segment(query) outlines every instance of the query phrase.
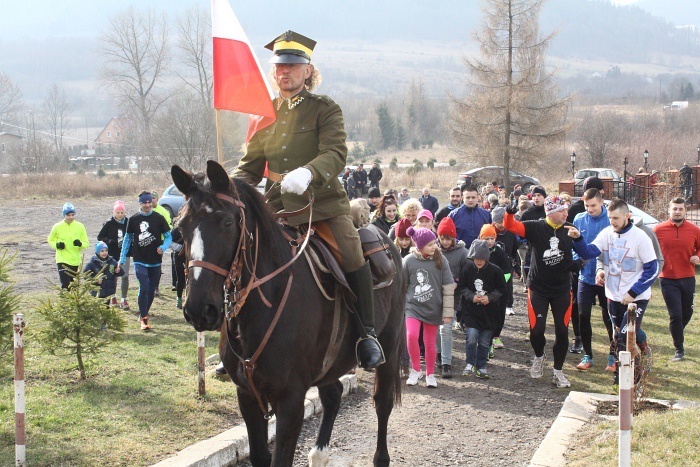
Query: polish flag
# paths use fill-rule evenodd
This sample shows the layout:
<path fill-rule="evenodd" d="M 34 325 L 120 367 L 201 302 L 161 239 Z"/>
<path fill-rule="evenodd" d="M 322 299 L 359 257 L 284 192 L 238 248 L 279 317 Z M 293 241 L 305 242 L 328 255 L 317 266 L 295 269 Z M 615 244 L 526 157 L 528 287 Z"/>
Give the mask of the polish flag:
<path fill-rule="evenodd" d="M 249 141 L 255 132 L 274 123 L 276 117 L 272 101 L 274 94 L 247 37 L 227 0 L 211 0 L 213 48 L 213 72 L 214 108 L 251 114 L 246 141 Z"/>

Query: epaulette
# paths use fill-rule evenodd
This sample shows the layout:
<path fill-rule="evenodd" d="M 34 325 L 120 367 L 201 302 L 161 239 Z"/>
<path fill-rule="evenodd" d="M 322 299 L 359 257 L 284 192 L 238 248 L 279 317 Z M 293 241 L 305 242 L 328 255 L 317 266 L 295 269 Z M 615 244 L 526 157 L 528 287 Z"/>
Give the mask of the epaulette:
<path fill-rule="evenodd" d="M 310 93 L 309 98 L 320 101 L 328 105 L 334 104 L 335 103 L 329 96 L 325 95 L 316 94 Z"/>

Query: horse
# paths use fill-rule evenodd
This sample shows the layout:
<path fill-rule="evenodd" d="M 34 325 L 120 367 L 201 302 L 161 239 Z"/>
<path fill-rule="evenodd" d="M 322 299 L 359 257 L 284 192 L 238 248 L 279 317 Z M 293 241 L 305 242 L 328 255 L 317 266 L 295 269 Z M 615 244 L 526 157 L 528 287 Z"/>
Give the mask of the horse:
<path fill-rule="evenodd" d="M 304 258 L 293 262 L 292 243 L 258 191 L 243 180 L 230 178 L 222 166 L 210 160 L 205 174 L 193 175 L 176 166 L 171 169 L 172 180 L 186 198 L 179 220 L 188 267 L 184 318 L 198 331 L 221 330 L 220 355 L 225 368 L 237 387 L 237 398 L 249 437 L 251 463 L 255 466 L 291 466 L 303 422 L 305 394 L 310 387 L 317 386 L 323 409 L 322 420 L 314 446 L 309 455 L 309 465 L 326 465 L 329 459 L 328 448 L 332 429 L 341 404 L 342 384 L 338 379 L 356 367 L 355 344 L 359 336 L 350 311 L 336 312 L 337 298 L 325 296 L 315 283 L 312 268 Z M 405 288 L 399 251 L 390 243 L 392 258 L 399 272 L 390 285 L 374 291 L 376 331 L 387 361 L 375 369 L 373 398 L 378 424 L 374 465 L 385 466 L 390 463 L 387 441 L 388 420 L 395 404 L 400 404 L 402 386 L 402 358 L 406 351 L 404 314 Z M 273 411 L 276 416 L 276 440 L 272 454 L 268 445 L 268 419 Z"/>

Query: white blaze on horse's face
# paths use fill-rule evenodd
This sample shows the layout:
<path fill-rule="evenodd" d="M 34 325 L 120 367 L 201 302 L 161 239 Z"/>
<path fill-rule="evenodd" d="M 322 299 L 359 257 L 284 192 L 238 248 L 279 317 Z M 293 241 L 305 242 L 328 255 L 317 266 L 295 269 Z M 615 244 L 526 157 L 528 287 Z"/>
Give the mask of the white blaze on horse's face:
<path fill-rule="evenodd" d="M 194 229 L 190 250 L 190 260 L 204 261 L 204 245 L 199 227 Z M 197 281 L 202 271 L 202 267 L 193 267 L 193 279 Z"/>

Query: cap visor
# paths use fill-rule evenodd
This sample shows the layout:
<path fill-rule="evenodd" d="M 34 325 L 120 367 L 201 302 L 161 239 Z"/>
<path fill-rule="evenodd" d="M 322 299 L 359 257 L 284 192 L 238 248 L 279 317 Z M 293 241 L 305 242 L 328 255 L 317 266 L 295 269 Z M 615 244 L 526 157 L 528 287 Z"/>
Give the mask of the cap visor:
<path fill-rule="evenodd" d="M 302 56 L 291 54 L 282 54 L 278 55 L 276 54 L 271 58 L 269 62 L 273 64 L 307 64 L 311 62 Z"/>

